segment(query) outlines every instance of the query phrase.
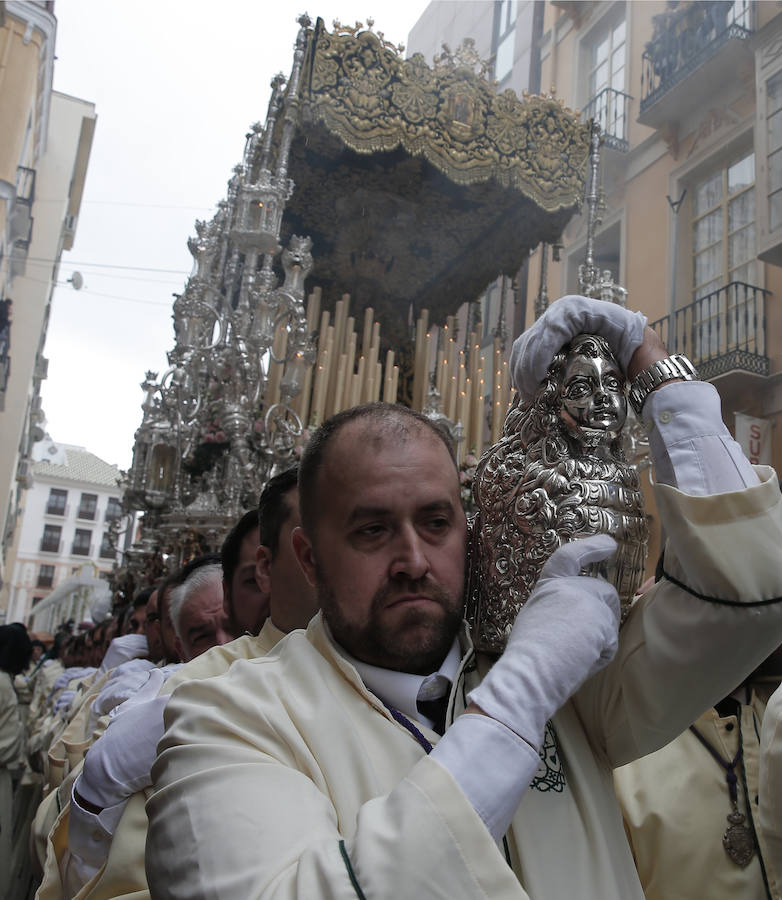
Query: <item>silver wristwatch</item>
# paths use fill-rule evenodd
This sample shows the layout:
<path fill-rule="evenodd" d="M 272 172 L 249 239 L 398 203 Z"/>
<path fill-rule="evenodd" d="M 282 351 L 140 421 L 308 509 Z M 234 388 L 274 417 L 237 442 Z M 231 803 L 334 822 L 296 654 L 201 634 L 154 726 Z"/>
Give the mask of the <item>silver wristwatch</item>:
<path fill-rule="evenodd" d="M 698 379 L 697 371 L 688 358 L 679 354 L 675 354 L 655 362 L 636 376 L 631 383 L 628 398 L 630 403 L 639 417 L 646 398 L 653 389 L 670 380 L 679 379 L 690 381 Z"/>

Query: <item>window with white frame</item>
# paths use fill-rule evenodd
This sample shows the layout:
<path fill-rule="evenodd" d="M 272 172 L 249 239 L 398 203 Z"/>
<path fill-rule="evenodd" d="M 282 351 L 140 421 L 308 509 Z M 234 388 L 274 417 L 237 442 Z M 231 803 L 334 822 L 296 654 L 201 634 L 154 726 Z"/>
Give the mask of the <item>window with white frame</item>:
<path fill-rule="evenodd" d="M 694 353 L 701 358 L 718 354 L 730 347 L 744 347 L 754 332 L 747 325 L 755 292 L 749 286 L 757 285 L 758 275 L 755 238 L 755 169 L 754 150 L 733 158 L 696 182 L 692 192 L 692 229 L 693 317 Z"/>
<path fill-rule="evenodd" d="M 515 37 L 517 10 L 517 0 L 499 0 L 496 4 L 495 35 L 495 55 L 494 76 L 497 81 L 501 82 L 512 73 L 515 53 Z"/>
<path fill-rule="evenodd" d="M 62 531 L 62 527 L 45 524 L 40 545 L 40 550 L 44 552 L 49 552 L 58 553 L 60 548 L 60 542 Z"/>
<path fill-rule="evenodd" d="M 39 568 L 36 586 L 40 588 L 51 588 L 53 584 L 55 569 L 54 565 L 45 564 L 41 564 Z"/>
<path fill-rule="evenodd" d="M 767 114 L 766 118 L 767 134 L 768 184 L 767 183 L 768 199 L 769 230 L 773 232 L 782 226 L 782 70 L 768 80 L 766 84 L 766 96 Z"/>
<path fill-rule="evenodd" d="M 737 281 L 756 284 L 755 215 L 755 177 L 754 152 L 750 152 L 714 171 L 695 185 L 692 194 L 692 207 L 693 299 L 699 299 L 730 282 Z"/>
<path fill-rule="evenodd" d="M 71 553 L 75 555 L 90 555 L 92 531 L 86 529 L 79 529 L 75 529 Z"/>
<path fill-rule="evenodd" d="M 66 511 L 67 496 L 68 494 L 67 490 L 54 488 L 50 488 L 50 492 L 47 504 L 46 511 L 46 515 L 53 515 L 64 516 Z"/>
<path fill-rule="evenodd" d="M 78 510 L 77 517 L 83 519 L 94 520 L 96 516 L 97 502 L 98 498 L 96 494 L 88 493 L 82 493 Z"/>
<path fill-rule="evenodd" d="M 110 522 L 118 520 L 122 515 L 122 505 L 120 500 L 115 497 L 108 497 L 105 515 L 105 521 Z"/>
<path fill-rule="evenodd" d="M 103 532 L 99 553 L 100 559 L 109 559 L 116 560 L 116 551 L 112 541 L 112 535 L 108 532 Z"/>
<path fill-rule="evenodd" d="M 587 74 L 586 83 L 588 92 L 589 116 L 598 121 L 604 134 L 627 140 L 627 112 L 625 108 L 626 64 L 626 23 L 622 9 L 620 16 L 612 15 L 594 31 L 587 41 L 586 51 L 587 59 Z"/>

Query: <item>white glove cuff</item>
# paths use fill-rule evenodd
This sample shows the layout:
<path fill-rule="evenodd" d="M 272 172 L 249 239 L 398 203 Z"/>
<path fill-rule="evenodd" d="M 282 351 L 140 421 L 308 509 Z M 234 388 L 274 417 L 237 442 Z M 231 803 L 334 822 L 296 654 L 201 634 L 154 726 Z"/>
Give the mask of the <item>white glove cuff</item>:
<path fill-rule="evenodd" d="M 128 801 L 126 799 L 97 813 L 89 812 L 81 806 L 76 798 L 76 792 L 81 793 L 78 777 L 71 792 L 71 803 L 68 815 L 68 849 L 94 868 L 100 868 L 108 855 L 110 844 Z"/>
<path fill-rule="evenodd" d="M 506 683 L 504 678 L 495 686 L 489 679 L 490 672 L 480 685 L 467 695 L 468 702 L 476 705 L 489 717 L 514 734 L 535 750 L 539 750 L 542 744 L 547 716 L 542 714 L 542 710 L 537 702 L 522 705 L 516 704 L 509 707 L 505 700 L 508 690 L 512 683 Z M 513 727 L 507 724 L 512 710 Z"/>
<path fill-rule="evenodd" d="M 486 826 L 495 841 L 499 841 L 505 833 L 540 763 L 540 757 L 531 746 L 499 722 L 485 716 L 474 714 L 460 715 L 429 755 L 448 770 Z"/>

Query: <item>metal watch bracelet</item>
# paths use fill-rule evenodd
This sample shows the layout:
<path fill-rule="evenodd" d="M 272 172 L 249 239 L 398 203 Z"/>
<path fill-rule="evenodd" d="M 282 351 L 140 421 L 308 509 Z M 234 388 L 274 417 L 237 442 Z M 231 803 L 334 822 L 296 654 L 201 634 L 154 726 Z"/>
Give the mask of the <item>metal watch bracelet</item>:
<path fill-rule="evenodd" d="M 696 369 L 687 357 L 680 354 L 675 354 L 653 363 L 634 378 L 631 384 L 628 397 L 630 403 L 639 417 L 646 398 L 651 391 L 665 382 L 677 379 L 682 379 L 687 381 L 698 380 L 698 375 Z"/>

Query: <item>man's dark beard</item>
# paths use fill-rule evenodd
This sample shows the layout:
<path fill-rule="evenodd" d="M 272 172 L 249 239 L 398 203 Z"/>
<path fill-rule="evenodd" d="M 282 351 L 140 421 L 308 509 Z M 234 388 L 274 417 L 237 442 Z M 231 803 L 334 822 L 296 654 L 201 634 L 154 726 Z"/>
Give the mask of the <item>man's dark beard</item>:
<path fill-rule="evenodd" d="M 463 616 L 463 605 L 452 598 L 442 588 L 426 579 L 387 584 L 378 591 L 373 598 L 367 625 L 362 628 L 346 621 L 336 603 L 333 592 L 316 569 L 316 583 L 318 599 L 326 622 L 336 642 L 358 660 L 380 667 L 415 674 L 429 674 L 437 670 L 447 655 L 460 628 Z M 433 609 L 412 609 L 406 612 L 405 624 L 410 628 L 422 622 L 430 623 L 429 629 L 413 643 L 404 629 L 389 634 L 379 623 L 379 612 L 386 607 L 389 596 L 405 593 L 420 593 L 430 597 L 438 603 L 441 615 L 437 618 Z"/>

